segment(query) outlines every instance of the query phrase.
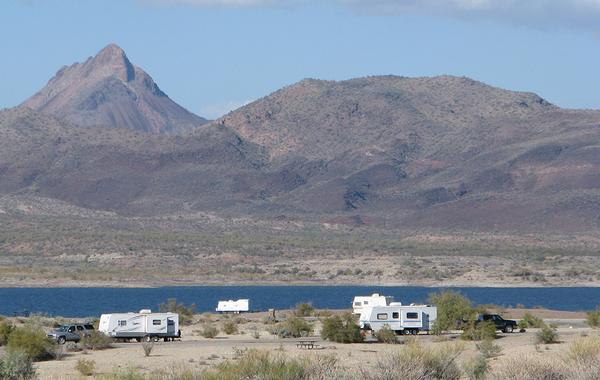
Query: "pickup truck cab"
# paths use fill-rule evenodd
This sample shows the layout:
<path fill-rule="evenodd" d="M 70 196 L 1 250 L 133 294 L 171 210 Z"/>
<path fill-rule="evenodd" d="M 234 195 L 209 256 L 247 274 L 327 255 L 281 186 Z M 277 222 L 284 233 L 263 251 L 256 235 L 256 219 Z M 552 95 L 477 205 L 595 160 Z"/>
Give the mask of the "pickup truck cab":
<path fill-rule="evenodd" d="M 517 322 L 513 320 L 503 319 L 500 315 L 496 314 L 479 314 L 476 323 L 485 322 L 490 322 L 494 324 L 497 330 L 500 330 L 505 333 L 512 333 L 517 327 Z"/>
<path fill-rule="evenodd" d="M 60 327 L 49 332 L 48 335 L 49 338 L 56 341 L 59 344 L 63 344 L 68 341 L 79 342 L 81 338 L 91 333 L 94 329 L 93 325 L 85 323 L 87 324 L 71 324 L 60 326 Z"/>

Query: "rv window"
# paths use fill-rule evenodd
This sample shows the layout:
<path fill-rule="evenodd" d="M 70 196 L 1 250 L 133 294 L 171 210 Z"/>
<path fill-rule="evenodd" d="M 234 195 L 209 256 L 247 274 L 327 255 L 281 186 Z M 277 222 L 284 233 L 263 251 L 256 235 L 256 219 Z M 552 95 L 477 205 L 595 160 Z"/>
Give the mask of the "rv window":
<path fill-rule="evenodd" d="M 355 302 L 354 305 L 357 306 L 361 306 L 361 302 Z"/>
<path fill-rule="evenodd" d="M 153 325 L 161 325 L 161 320 L 155 320 L 157 319 L 153 320 Z"/>
<path fill-rule="evenodd" d="M 125 320 L 119 320 L 118 322 L 118 326 L 125 326 L 127 325 L 127 321 Z"/>
<path fill-rule="evenodd" d="M 167 322 L 167 323 L 169 326 L 173 326 L 175 325 L 174 321 L 169 319 Z"/>
<path fill-rule="evenodd" d="M 377 319 L 380 320 L 387 320 L 388 318 L 388 314 L 386 313 L 381 313 L 377 314 Z"/>
<path fill-rule="evenodd" d="M 368 305 L 369 303 L 369 301 L 364 301 L 363 303 L 364 305 Z"/>
<path fill-rule="evenodd" d="M 406 319 L 419 319 L 419 316 L 417 312 L 407 312 L 406 315 Z"/>
<path fill-rule="evenodd" d="M 399 313 L 397 312 L 393 312 L 392 315 L 392 319 L 399 319 Z"/>

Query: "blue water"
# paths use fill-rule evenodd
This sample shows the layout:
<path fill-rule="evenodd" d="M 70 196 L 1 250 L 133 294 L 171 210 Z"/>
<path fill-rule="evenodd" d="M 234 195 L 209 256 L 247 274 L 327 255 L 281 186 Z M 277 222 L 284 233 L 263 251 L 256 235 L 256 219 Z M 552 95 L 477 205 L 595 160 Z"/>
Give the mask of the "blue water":
<path fill-rule="evenodd" d="M 386 295 L 391 295 L 403 303 L 425 302 L 429 294 L 444 289 L 449 289 L 460 292 L 472 300 L 474 304 L 494 304 L 505 306 L 543 307 L 557 310 L 578 311 L 595 309 L 600 303 L 600 288 L 443 288 L 409 287 L 345 286 L 195 286 L 191 287 L 128 288 L 0 288 L 0 315 L 12 315 L 26 311 L 51 315 L 71 317 L 83 317 L 98 316 L 102 313 L 136 311 L 149 308 L 155 310 L 170 297 L 186 304 L 196 303 L 198 312 L 211 311 L 215 309 L 218 300 L 249 298 L 251 310 L 283 309 L 292 307 L 301 302 L 311 302 L 316 308 L 349 309 L 354 295 L 367 295 L 377 292 Z"/>

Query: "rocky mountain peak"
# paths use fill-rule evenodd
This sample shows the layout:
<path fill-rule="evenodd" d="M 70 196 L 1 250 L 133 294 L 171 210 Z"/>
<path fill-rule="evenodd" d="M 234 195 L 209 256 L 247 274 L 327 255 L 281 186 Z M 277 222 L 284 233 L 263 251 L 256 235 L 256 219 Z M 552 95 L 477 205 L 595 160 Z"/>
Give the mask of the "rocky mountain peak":
<path fill-rule="evenodd" d="M 204 124 L 206 120 L 191 113 L 171 100 L 158 86 L 149 74 L 131 63 L 123 49 L 115 44 L 110 44 L 84 62 L 61 68 L 45 87 L 21 105 L 84 126 L 99 126 L 131 129 L 145 132 L 160 133 L 180 133 Z"/>

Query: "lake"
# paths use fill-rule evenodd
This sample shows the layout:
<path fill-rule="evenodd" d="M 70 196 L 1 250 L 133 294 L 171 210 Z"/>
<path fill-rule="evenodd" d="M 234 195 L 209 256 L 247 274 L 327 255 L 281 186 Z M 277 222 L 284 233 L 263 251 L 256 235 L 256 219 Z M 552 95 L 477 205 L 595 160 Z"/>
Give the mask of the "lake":
<path fill-rule="evenodd" d="M 214 311 L 219 300 L 249 298 L 251 310 L 283 309 L 292 307 L 301 302 L 310 302 L 317 308 L 350 309 L 352 300 L 355 295 L 369 295 L 376 292 L 386 295 L 391 295 L 404 304 L 426 302 L 430 293 L 446 289 L 457 291 L 471 299 L 474 304 L 496 304 L 502 306 L 542 307 L 559 310 L 578 311 L 595 309 L 600 303 L 600 288 L 579 287 L 559 288 L 438 288 L 405 286 L 399 287 L 373 286 L 191 286 L 186 287 L 130 288 L 0 288 L 0 314 L 9 316 L 26 311 L 57 316 L 76 317 L 98 316 L 103 313 L 135 311 L 142 309 L 158 310 L 158 305 L 170 298 L 175 298 L 181 303 L 189 304 L 196 303 L 198 312 Z"/>

